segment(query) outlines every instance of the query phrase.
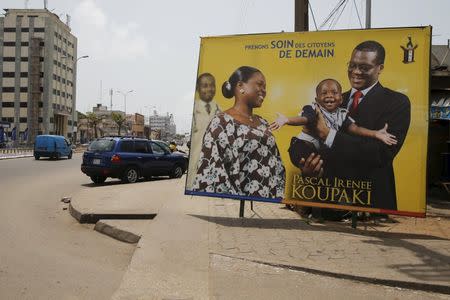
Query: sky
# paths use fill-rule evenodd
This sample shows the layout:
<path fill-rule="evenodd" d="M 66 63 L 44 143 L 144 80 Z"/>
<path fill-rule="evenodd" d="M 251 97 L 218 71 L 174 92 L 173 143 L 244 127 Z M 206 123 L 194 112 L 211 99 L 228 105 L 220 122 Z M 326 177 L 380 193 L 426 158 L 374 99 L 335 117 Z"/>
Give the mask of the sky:
<path fill-rule="evenodd" d="M 78 57 L 85 55 L 90 57 L 78 60 L 77 97 L 77 110 L 83 112 L 90 111 L 98 102 L 111 108 L 109 90 L 113 89 L 113 109 L 124 110 L 124 97 L 116 91 L 126 92 L 132 90 L 126 97 L 126 113 L 138 112 L 147 115 L 155 109 L 159 114 L 173 113 L 178 133 L 184 133 L 190 131 L 200 40 L 200 36 L 212 36 L 248 33 L 289 32 L 294 31 L 294 0 L 190 0 L 155 1 L 133 0 L 122 1 L 112 0 L 48 0 L 47 8 L 57 14 L 64 22 L 66 13 L 70 15 L 72 32 L 78 39 Z M 421 1 L 417 0 L 372 0 L 372 28 L 415 26 L 433 25 L 433 44 L 446 44 L 450 36 L 450 19 L 448 15 L 450 8 L 450 1 L 446 0 Z M 350 0 L 338 21 L 333 27 L 325 26 L 320 30 L 358 28 L 365 25 L 365 0 Z M 310 3 L 318 28 L 340 0 L 311 0 Z M 24 8 L 27 1 L 28 8 L 43 8 L 44 0 L 2 0 L 2 8 Z M 316 30 L 313 19 L 310 12 L 310 31 Z"/>

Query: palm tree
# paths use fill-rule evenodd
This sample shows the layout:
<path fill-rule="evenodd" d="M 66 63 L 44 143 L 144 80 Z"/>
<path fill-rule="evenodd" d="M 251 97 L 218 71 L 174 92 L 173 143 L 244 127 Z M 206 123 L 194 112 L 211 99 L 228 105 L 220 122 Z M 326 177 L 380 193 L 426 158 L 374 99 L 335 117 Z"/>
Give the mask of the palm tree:
<path fill-rule="evenodd" d="M 111 115 L 113 121 L 117 124 L 118 128 L 118 135 L 120 136 L 121 133 L 121 129 L 123 125 L 126 121 L 126 119 L 124 115 L 116 112 L 113 112 Z"/>
<path fill-rule="evenodd" d="M 94 137 L 96 138 L 98 137 L 97 130 L 97 125 L 102 121 L 102 117 L 101 117 L 96 114 L 92 112 L 87 112 L 86 115 L 87 120 L 88 118 L 88 123 L 94 130 Z"/>

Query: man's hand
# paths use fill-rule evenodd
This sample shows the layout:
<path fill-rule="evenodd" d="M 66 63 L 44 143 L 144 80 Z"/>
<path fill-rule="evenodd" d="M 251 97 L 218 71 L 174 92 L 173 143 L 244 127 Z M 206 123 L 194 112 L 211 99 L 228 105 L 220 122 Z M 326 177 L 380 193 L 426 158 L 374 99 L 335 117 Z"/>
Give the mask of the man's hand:
<path fill-rule="evenodd" d="M 323 175 L 323 160 L 320 159 L 320 155 L 319 154 L 311 153 L 307 159 L 302 158 L 300 162 L 300 168 L 302 171 L 302 175 L 319 177 Z"/>
<path fill-rule="evenodd" d="M 317 107 L 316 106 L 317 120 L 316 126 L 317 134 L 322 141 L 325 141 L 328 135 L 330 130 L 327 126 L 323 116 L 319 108 Z"/>
<path fill-rule="evenodd" d="M 276 113 L 278 116 L 275 121 L 270 124 L 269 128 L 272 132 L 273 131 L 277 130 L 283 126 L 287 123 L 289 119 L 284 115 L 280 113 Z"/>

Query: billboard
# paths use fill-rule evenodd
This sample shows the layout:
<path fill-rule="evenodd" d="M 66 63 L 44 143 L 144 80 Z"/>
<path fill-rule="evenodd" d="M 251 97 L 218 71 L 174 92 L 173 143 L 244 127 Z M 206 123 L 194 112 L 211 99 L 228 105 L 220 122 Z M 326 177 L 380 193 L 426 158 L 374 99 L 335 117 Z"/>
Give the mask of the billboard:
<path fill-rule="evenodd" d="M 284 33 L 207 37 L 201 39 L 200 53 L 194 105 L 189 165 L 185 194 L 273 202 L 340 209 L 417 216 L 425 216 L 426 171 L 431 27 L 402 28 Z"/>

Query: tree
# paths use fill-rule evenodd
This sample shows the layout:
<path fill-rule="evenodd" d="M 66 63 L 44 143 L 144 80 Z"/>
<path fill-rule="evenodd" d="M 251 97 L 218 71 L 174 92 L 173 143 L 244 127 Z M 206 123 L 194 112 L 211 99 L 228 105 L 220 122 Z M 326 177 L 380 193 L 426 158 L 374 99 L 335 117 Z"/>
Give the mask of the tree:
<path fill-rule="evenodd" d="M 124 115 L 116 112 L 112 112 L 111 116 L 113 121 L 117 124 L 118 128 L 118 135 L 122 134 L 121 133 L 121 129 L 123 125 L 126 121 L 126 119 Z"/>
<path fill-rule="evenodd" d="M 98 137 L 97 130 L 97 125 L 102 121 L 102 117 L 101 117 L 96 114 L 92 112 L 88 112 L 86 115 L 86 117 L 88 120 L 88 125 L 94 129 L 94 137 L 96 138 Z"/>

